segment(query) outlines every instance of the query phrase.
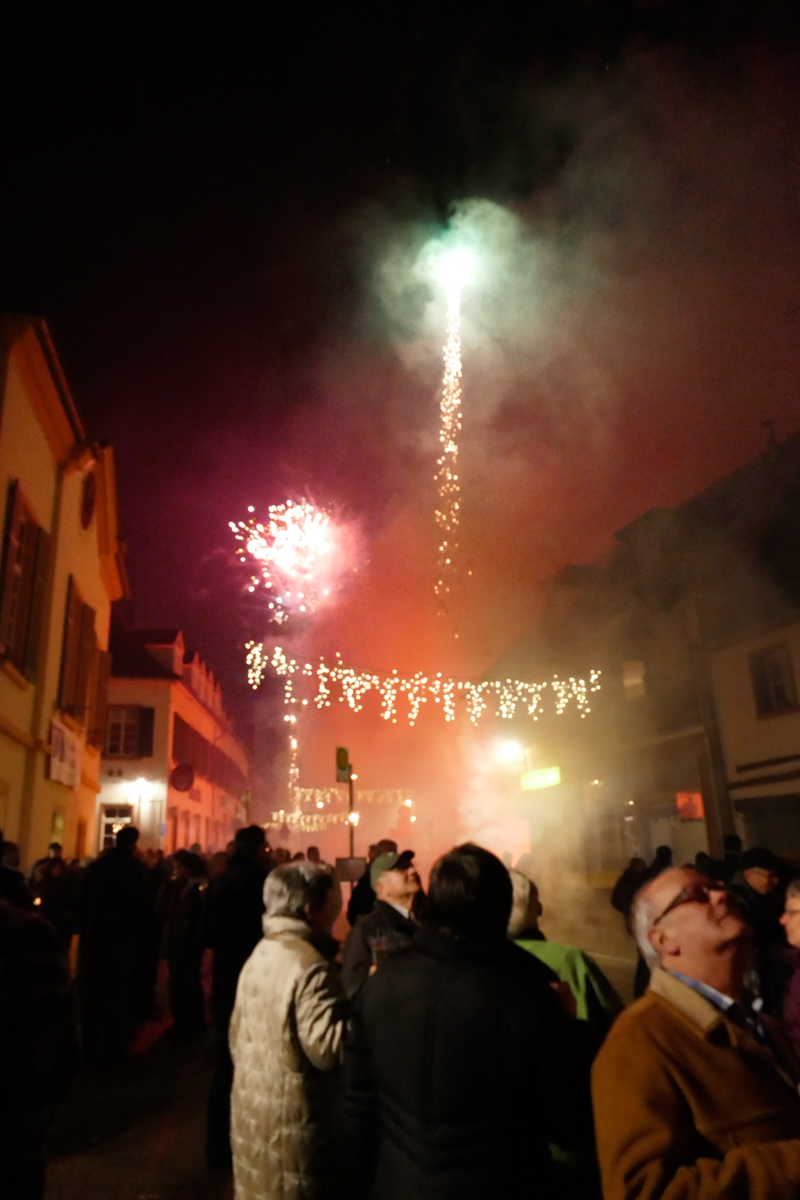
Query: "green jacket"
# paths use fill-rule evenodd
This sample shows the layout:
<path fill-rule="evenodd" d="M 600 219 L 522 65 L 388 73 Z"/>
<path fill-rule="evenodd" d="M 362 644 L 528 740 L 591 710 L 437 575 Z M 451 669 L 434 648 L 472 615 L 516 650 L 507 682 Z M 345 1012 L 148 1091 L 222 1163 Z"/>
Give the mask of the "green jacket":
<path fill-rule="evenodd" d="M 561 980 L 569 984 L 576 998 L 578 1019 L 588 1022 L 594 1031 L 598 1047 L 624 1006 L 621 999 L 606 976 L 590 956 L 577 948 L 555 942 L 547 941 L 540 933 L 539 937 L 523 937 L 517 940 L 517 944 L 540 959 L 554 970 Z"/>

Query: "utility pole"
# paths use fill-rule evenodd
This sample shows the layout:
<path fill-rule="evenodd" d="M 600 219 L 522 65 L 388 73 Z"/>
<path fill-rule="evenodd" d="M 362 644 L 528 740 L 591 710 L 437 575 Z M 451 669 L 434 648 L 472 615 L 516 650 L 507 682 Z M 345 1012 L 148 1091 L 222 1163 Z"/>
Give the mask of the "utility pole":
<path fill-rule="evenodd" d="M 349 764 L 348 779 L 348 813 L 349 835 L 349 857 L 354 858 L 354 838 L 355 824 L 353 819 L 354 811 L 353 770 L 352 764 Z"/>

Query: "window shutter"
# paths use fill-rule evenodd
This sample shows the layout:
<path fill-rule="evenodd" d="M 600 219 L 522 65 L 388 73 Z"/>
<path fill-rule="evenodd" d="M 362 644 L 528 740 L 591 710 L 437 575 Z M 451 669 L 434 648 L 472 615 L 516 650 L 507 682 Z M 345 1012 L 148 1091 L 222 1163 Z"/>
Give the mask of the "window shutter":
<path fill-rule="evenodd" d="M 92 670 L 94 666 L 97 649 L 96 636 L 94 627 L 95 610 L 88 605 L 82 603 L 80 613 L 79 640 L 76 675 L 74 705 L 76 719 L 83 721 L 87 718 L 91 704 L 90 687 Z"/>
<path fill-rule="evenodd" d="M 102 751 L 105 744 L 108 718 L 108 684 L 110 676 L 112 656 L 107 651 L 98 650 L 96 660 L 96 685 L 93 709 L 89 726 L 89 743 Z"/>
<path fill-rule="evenodd" d="M 45 596 L 50 559 L 51 537 L 45 529 L 37 528 L 33 581 L 23 667 L 26 677 L 32 681 L 36 678 L 44 614 Z"/>
<path fill-rule="evenodd" d="M 151 707 L 140 707 L 139 712 L 138 757 L 151 757 L 153 753 L 154 719 L 155 710 Z"/>
<path fill-rule="evenodd" d="M 3 540 L 2 565 L 2 573 L 0 577 L 0 653 L 8 654 L 10 638 L 12 631 L 19 576 L 19 540 L 23 516 L 20 492 L 17 480 L 12 480 L 8 487 Z"/>
<path fill-rule="evenodd" d="M 59 690 L 59 707 L 66 712 L 76 707 L 76 690 L 80 642 L 82 602 L 71 575 L 68 581 Z"/>

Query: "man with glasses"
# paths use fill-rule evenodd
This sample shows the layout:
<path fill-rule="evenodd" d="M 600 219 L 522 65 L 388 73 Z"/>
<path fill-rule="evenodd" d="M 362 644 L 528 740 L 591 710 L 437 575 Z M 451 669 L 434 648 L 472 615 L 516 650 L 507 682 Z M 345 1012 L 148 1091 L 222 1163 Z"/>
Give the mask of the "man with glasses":
<path fill-rule="evenodd" d="M 632 907 L 632 926 L 639 948 L 652 970 L 651 984 L 643 997 L 618 1018 L 599 1053 L 592 1075 L 597 1143 L 605 1200 L 712 1200 L 786 1200 L 800 1196 L 800 1065 L 776 1022 L 753 1013 L 745 1001 L 744 980 L 749 960 L 751 932 L 727 889 L 688 868 L 667 869 L 639 891 Z"/>

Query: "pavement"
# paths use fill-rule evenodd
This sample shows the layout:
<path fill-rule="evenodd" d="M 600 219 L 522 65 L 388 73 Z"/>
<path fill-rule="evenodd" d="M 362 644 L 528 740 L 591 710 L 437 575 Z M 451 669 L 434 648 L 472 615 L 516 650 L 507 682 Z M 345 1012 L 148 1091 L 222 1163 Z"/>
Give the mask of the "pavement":
<path fill-rule="evenodd" d="M 229 1200 L 233 1195 L 230 1172 L 208 1174 L 204 1164 L 205 1104 L 213 1066 L 213 1052 L 209 1043 L 187 1043 L 171 1037 L 167 1027 L 154 1022 L 140 1033 L 131 1056 L 114 1068 L 101 1069 L 85 1066 L 50 1130 L 46 1200 Z"/>

